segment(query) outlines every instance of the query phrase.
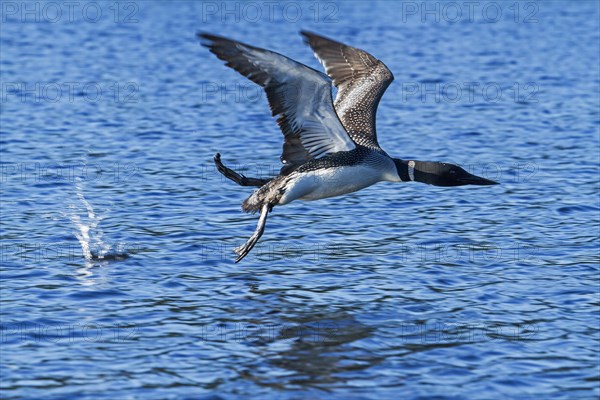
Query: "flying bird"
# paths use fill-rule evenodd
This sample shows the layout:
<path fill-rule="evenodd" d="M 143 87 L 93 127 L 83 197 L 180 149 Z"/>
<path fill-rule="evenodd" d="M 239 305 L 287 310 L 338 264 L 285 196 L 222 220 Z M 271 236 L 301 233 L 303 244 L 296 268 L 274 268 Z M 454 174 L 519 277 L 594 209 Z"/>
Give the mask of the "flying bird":
<path fill-rule="evenodd" d="M 364 51 L 307 31 L 300 32 L 325 70 L 325 74 L 278 53 L 207 33 L 198 33 L 202 44 L 230 67 L 260 86 L 265 90 L 272 114 L 278 117 L 277 122 L 284 136 L 283 150 L 280 158 L 283 165 L 278 175 L 270 179 L 249 178 L 224 166 L 218 152 L 214 158 L 217 169 L 226 177 L 243 186 L 255 186 L 260 187 L 242 203 L 242 210 L 248 213 L 261 212 L 255 232 L 243 245 L 235 249 L 237 256 L 236 263 L 242 260 L 251 250 L 263 234 L 268 214 L 277 205 L 284 205 L 296 200 L 316 200 L 355 192 L 381 181 L 404 182 L 416 181 L 437 186 L 493 185 L 497 182 L 473 175 L 458 166 L 448 163 L 391 158 L 378 144 L 376 130 L 376 111 L 381 98 L 394 77 L 384 63 Z M 332 97 L 332 85 L 337 88 L 335 102 Z"/>

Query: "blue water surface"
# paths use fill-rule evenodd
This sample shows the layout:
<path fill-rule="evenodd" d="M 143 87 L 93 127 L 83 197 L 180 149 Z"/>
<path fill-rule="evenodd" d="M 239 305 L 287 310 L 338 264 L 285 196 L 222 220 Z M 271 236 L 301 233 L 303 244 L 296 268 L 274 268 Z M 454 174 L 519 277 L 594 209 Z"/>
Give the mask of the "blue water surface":
<path fill-rule="evenodd" d="M 179 2 L 1 2 L 1 316 L 1 399 L 305 399 L 464 399 L 520 398 L 593 399 L 600 397 L 599 233 L 600 104 L 599 9 L 597 1 L 481 2 Z M 396 77 L 378 107 L 379 143 L 396 158 L 451 161 L 474 173 L 501 182 L 498 186 L 442 188 L 413 183 L 383 183 L 344 197 L 275 207 L 261 242 L 245 260 L 235 265 L 232 249 L 247 240 L 258 217 L 241 213 L 239 205 L 253 191 L 223 179 L 215 170 L 211 158 L 219 151 L 225 163 L 252 176 L 268 176 L 278 172 L 282 138 L 262 92 L 197 44 L 196 31 L 216 33 L 275 50 L 319 70 L 320 66 L 297 32 L 306 28 L 364 49 L 385 62 Z"/>

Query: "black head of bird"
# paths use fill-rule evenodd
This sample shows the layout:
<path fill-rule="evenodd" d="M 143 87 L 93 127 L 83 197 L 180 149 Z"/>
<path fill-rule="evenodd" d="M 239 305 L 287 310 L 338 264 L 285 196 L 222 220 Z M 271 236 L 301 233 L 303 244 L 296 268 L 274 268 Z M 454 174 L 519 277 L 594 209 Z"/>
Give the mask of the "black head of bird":
<path fill-rule="evenodd" d="M 440 162 L 403 160 L 395 159 L 396 164 L 399 176 L 408 176 L 408 180 L 420 182 L 443 187 L 471 185 L 496 185 L 498 182 L 471 174 L 461 167 L 450 163 Z"/>

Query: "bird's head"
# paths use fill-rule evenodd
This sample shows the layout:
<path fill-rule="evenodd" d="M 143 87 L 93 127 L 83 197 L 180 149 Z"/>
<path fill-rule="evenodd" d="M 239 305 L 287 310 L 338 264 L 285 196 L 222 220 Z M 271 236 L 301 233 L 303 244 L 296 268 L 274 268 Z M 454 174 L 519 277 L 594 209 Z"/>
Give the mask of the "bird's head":
<path fill-rule="evenodd" d="M 399 160 L 395 160 L 399 175 L 407 177 L 410 180 L 444 187 L 470 185 L 496 185 L 498 182 L 474 175 L 468 172 L 461 167 L 450 163 L 425 161 Z"/>
<path fill-rule="evenodd" d="M 432 180 L 431 184 L 437 186 L 451 186 L 474 185 L 494 185 L 499 183 L 497 182 L 471 174 L 459 166 L 447 163 L 435 163 L 437 164 L 435 173 Z"/>

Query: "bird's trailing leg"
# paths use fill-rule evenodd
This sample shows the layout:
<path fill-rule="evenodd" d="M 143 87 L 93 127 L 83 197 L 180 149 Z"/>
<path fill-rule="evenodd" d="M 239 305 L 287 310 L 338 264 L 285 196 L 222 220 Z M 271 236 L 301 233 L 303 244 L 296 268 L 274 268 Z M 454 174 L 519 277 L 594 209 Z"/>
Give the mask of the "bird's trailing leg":
<path fill-rule="evenodd" d="M 217 168 L 219 172 L 227 178 L 242 186 L 253 186 L 260 187 L 269 182 L 272 179 L 249 178 L 232 170 L 232 169 L 225 167 L 221 161 L 220 153 L 217 153 L 214 157 L 214 161 Z"/>
<path fill-rule="evenodd" d="M 255 245 L 262 235 L 265 227 L 268 213 L 270 208 L 268 204 L 264 204 L 261 209 L 259 220 L 255 231 L 251 237 L 247 240 L 245 244 L 241 246 L 234 249 L 238 256 L 235 262 L 237 263 L 243 259 L 251 250 Z"/>

